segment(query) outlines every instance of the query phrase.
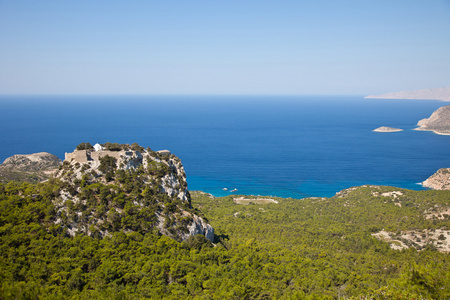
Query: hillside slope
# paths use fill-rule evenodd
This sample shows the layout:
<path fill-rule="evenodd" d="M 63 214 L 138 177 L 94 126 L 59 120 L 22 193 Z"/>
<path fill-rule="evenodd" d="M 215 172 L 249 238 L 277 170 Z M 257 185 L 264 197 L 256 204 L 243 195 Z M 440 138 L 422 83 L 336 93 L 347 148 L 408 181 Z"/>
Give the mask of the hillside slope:
<path fill-rule="evenodd" d="M 192 204 L 202 210 L 216 229 L 215 247 L 200 234 L 180 243 L 153 230 L 118 230 L 103 238 L 95 235 L 89 236 L 82 232 L 72 237 L 52 222 L 58 217 L 58 209 L 52 205 L 52 199 L 58 199 L 56 183 L 31 184 L 10 182 L 6 185 L 0 184 L 0 271 L 0 297 L 4 299 L 34 299 L 42 296 L 57 299 L 202 299 L 362 299 L 448 299 L 450 295 L 450 261 L 444 245 L 448 245 L 450 191 L 426 191 L 418 192 L 386 187 L 367 186 L 347 189 L 330 198 L 289 199 L 242 196 L 216 198 L 201 192 L 192 192 Z M 132 214 L 124 217 L 136 222 Z"/>
<path fill-rule="evenodd" d="M 11 180 L 15 180 L 33 182 L 39 182 L 48 179 L 61 164 L 62 163 L 59 158 L 52 154 L 44 152 L 25 155 L 17 154 L 19 155 L 14 155 L 6 159 L 0 166 L 0 181 L 6 182 Z"/>
<path fill-rule="evenodd" d="M 310 296 L 314 294 L 321 298 L 344 298 L 348 297 L 378 299 L 408 298 L 447 299 L 450 295 L 450 262 L 448 258 L 450 247 L 450 191 L 414 191 L 382 186 L 362 186 L 344 190 L 331 198 L 321 198 L 291 199 L 273 198 L 263 202 L 261 197 L 247 197 L 246 206 L 239 195 L 217 198 L 201 192 L 192 192 L 193 204 L 204 212 L 227 249 L 235 249 L 244 244 L 251 244 L 263 268 L 257 271 L 257 278 L 264 278 L 266 268 L 271 268 L 274 278 L 283 278 L 289 282 L 292 289 L 299 288 Z M 250 281 L 251 276 L 246 273 L 238 278 L 244 282 Z"/>
<path fill-rule="evenodd" d="M 450 271 L 449 249 L 450 235 L 450 191 L 412 191 L 391 187 L 365 186 L 346 189 L 329 198 L 287 199 L 236 195 L 220 198 L 201 192 L 187 192 L 184 181 L 185 175 L 179 160 L 167 151 L 157 152 L 135 146 L 113 145 L 97 151 L 84 147 L 68 155 L 56 178 L 38 184 L 18 182 L 0 183 L 0 299 L 11 299 L 293 299 L 450 299 Z M 214 245 L 201 234 L 184 236 L 195 221 L 185 217 L 187 212 L 215 226 Z"/>

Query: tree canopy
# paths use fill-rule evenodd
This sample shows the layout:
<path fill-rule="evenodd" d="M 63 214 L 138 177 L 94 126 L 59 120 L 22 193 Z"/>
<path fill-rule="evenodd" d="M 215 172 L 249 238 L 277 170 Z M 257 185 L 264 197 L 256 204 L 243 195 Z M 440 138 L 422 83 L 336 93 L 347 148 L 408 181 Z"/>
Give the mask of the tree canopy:
<path fill-rule="evenodd" d="M 192 205 L 195 210 L 201 210 L 216 230 L 214 245 L 199 234 L 181 243 L 152 230 L 132 232 L 118 228 L 109 236 L 103 237 L 80 234 L 70 238 L 65 228 L 55 222 L 58 211 L 53 203 L 62 183 L 56 180 L 38 184 L 11 182 L 0 186 L 0 299 L 48 298 L 53 299 L 181 299 L 326 299 L 349 298 L 387 299 L 400 298 L 448 299 L 450 295 L 450 261 L 447 253 L 442 253 L 430 246 L 419 251 L 413 247 L 400 251 L 390 248 L 388 243 L 376 239 L 372 234 L 383 229 L 391 231 L 449 229 L 449 216 L 427 218 L 423 212 L 448 208 L 450 196 L 448 191 L 402 191 L 402 196 L 396 198 L 380 196 L 383 192 L 391 192 L 394 188 L 382 187 L 362 187 L 331 198 L 289 199 L 276 199 L 278 203 L 240 205 L 233 201 L 233 196 L 216 198 L 201 192 L 192 192 Z M 88 187 L 99 196 L 103 193 L 100 187 Z"/>

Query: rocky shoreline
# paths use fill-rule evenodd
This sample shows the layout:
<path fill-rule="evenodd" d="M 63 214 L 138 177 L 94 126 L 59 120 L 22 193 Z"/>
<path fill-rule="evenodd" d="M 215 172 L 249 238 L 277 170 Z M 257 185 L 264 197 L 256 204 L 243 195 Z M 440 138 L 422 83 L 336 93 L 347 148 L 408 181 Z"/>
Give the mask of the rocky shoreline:
<path fill-rule="evenodd" d="M 450 105 L 441 107 L 437 110 L 428 118 L 420 120 L 417 124 L 418 128 L 414 130 L 427 131 L 432 131 L 437 134 L 444 135 L 450 135 Z"/>
<path fill-rule="evenodd" d="M 450 190 L 450 168 L 442 168 L 438 170 L 438 171 L 423 182 L 422 185 L 429 188 L 437 190 Z"/>

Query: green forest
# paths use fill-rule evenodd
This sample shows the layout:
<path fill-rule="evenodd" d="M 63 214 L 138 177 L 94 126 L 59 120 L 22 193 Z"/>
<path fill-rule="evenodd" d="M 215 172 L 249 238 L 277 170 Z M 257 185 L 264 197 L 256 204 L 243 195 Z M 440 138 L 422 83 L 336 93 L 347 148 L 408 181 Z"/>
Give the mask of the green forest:
<path fill-rule="evenodd" d="M 273 198 L 277 203 L 260 202 L 249 198 L 245 205 L 236 203 L 235 196 L 217 198 L 202 192 L 191 192 L 192 209 L 201 213 L 215 229 L 214 244 L 201 235 L 192 236 L 187 240 L 180 242 L 159 233 L 156 228 L 143 230 L 118 229 L 105 237 L 81 234 L 71 237 L 61 224 L 55 224 L 57 210 L 54 203 L 64 182 L 54 179 L 43 183 L 8 182 L 0 185 L 0 299 L 280 299 L 450 299 L 450 261 L 447 253 L 440 252 L 437 246 L 450 236 L 442 236 L 424 246 L 407 240 L 408 249 L 394 251 L 387 242 L 378 240 L 371 234 L 384 230 L 400 236 L 401 232 L 412 230 L 416 232 L 418 241 L 427 232 L 450 230 L 450 216 L 445 214 L 427 218 L 425 212 L 438 212 L 450 208 L 450 191 L 412 191 L 389 187 L 367 186 L 346 190 L 331 198 L 284 199 Z M 98 206 L 115 205 L 112 197 L 105 197 Z M 379 196 L 384 192 L 401 191 L 397 197 Z M 122 218 L 133 218 L 132 212 Z"/>

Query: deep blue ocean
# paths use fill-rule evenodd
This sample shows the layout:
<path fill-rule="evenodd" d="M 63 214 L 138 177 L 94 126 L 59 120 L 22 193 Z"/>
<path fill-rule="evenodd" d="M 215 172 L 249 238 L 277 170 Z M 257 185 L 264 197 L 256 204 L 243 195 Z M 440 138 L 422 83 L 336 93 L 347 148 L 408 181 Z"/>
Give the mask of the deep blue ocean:
<path fill-rule="evenodd" d="M 64 160 L 64 152 L 72 152 L 80 142 L 101 143 L 109 142 L 130 143 L 137 142 L 142 146 L 157 150 L 167 149 L 181 158 L 186 171 L 190 190 L 201 190 L 217 196 L 230 195 L 233 188 L 238 190 L 234 193 L 300 198 L 311 196 L 333 196 L 336 192 L 349 187 L 367 184 L 387 185 L 418 190 L 423 189 L 418 183 L 424 180 L 440 168 L 450 166 L 450 136 L 443 136 L 432 133 L 412 130 L 420 119 L 429 117 L 437 108 L 449 104 L 441 101 L 419 100 L 378 100 L 352 96 L 128 96 L 1 96 L 0 100 L 0 162 L 13 154 L 27 154 L 44 151 L 52 153 Z M 404 132 L 390 133 L 376 133 L 371 131 L 380 126 L 401 127 Z"/>

